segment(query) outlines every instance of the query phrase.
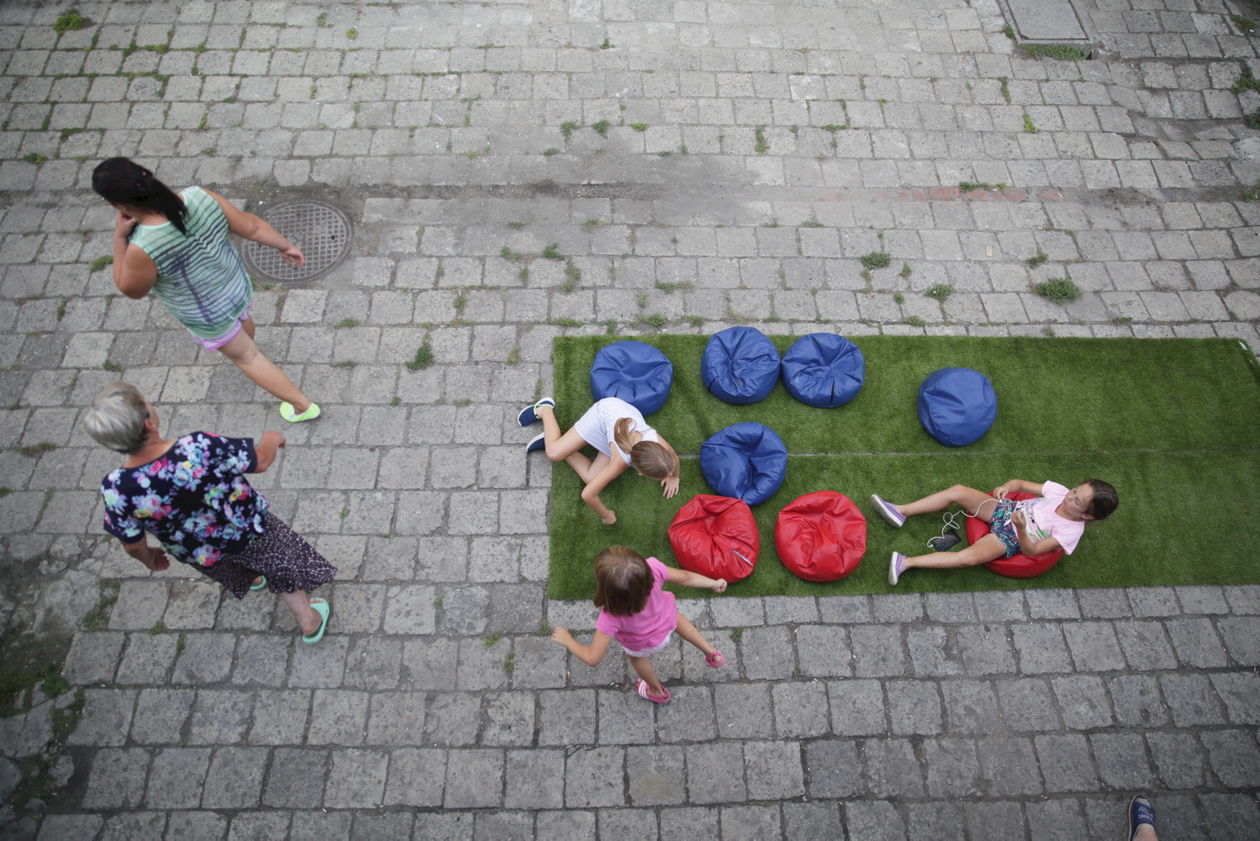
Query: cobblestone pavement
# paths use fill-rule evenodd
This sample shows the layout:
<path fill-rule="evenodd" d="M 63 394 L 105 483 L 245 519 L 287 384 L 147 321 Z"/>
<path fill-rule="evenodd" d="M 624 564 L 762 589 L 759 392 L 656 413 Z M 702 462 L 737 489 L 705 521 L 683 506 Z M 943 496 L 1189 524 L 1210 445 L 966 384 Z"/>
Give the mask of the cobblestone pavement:
<path fill-rule="evenodd" d="M 550 340 L 564 333 L 708 332 L 744 320 L 783 333 L 1238 337 L 1260 348 L 1260 202 L 1242 200 L 1260 180 L 1260 137 L 1243 119 L 1259 110 L 1257 40 L 1222 0 L 1110 0 L 1078 7 L 1102 49 L 1092 61 L 1020 56 L 993 1 L 484 0 L 478 3 L 96 2 L 77 6 L 90 25 L 57 33 L 62 5 L 9 1 L 0 7 L 0 406 L 0 546 L 6 583 L 2 621 L 71 640 L 63 673 L 74 689 L 0 721 L 0 789 L 34 796 L 18 818 L 6 809 L 0 839 L 515 838 L 1119 839 L 1130 794 L 1151 791 L 1167 840 L 1254 838 L 1260 815 L 1260 587 L 1231 587 L 717 600 L 684 606 L 730 657 L 718 673 L 676 646 L 657 659 L 675 700 L 659 708 L 631 696 L 621 657 L 589 670 L 539 633 L 548 623 L 590 628 L 591 607 L 545 600 L 549 465 L 523 457 L 513 408 L 550 387 Z M 204 352 L 154 303 L 114 295 L 109 270 L 89 262 L 109 253 L 110 211 L 89 192 L 91 166 L 107 155 L 135 156 L 171 185 L 206 184 L 244 202 L 315 196 L 343 206 L 357 225 L 353 258 L 311 287 L 258 291 L 259 344 L 325 407 L 322 420 L 293 429 L 279 466 L 258 479 L 276 508 L 340 567 L 331 634 L 315 648 L 298 644 L 288 615 L 267 595 L 238 602 L 179 570 L 151 576 L 100 534 L 96 482 L 115 463 L 74 422 L 100 385 L 124 375 L 164 409 L 169 429 L 252 435 L 279 424 L 274 403 L 215 354 Z M 1069 277 L 1083 294 L 1064 305 L 1034 294 L 1034 283 Z M 892 264 L 863 276 L 860 256 L 885 250 Z M 436 364 L 406 368 L 426 342 Z"/>

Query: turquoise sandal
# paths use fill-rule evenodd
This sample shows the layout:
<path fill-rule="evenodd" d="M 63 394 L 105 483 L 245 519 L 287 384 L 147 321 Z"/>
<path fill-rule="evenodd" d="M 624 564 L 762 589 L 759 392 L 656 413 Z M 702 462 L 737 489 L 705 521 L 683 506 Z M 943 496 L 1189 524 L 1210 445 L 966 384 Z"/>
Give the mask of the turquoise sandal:
<path fill-rule="evenodd" d="M 267 585 L 267 580 L 265 575 L 260 575 L 258 583 L 252 584 L 249 588 L 251 592 L 255 592 L 263 590 Z"/>
<path fill-rule="evenodd" d="M 323 637 L 327 627 L 331 611 L 327 602 L 321 598 L 316 598 L 311 600 L 310 605 L 321 617 L 321 622 L 319 627 L 315 633 L 311 635 L 302 635 L 303 642 L 310 644 L 314 644 L 320 641 Z"/>

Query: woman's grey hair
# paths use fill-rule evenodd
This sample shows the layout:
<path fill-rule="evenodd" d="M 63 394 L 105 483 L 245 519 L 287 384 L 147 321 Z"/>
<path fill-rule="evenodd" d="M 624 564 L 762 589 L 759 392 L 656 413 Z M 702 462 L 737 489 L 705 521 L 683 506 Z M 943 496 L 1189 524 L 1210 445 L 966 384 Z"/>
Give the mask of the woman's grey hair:
<path fill-rule="evenodd" d="M 121 380 L 108 385 L 99 392 L 84 419 L 84 424 L 89 435 L 101 445 L 124 454 L 132 454 L 140 450 L 146 439 L 144 423 L 149 416 L 148 407 L 144 398 L 134 386 Z"/>

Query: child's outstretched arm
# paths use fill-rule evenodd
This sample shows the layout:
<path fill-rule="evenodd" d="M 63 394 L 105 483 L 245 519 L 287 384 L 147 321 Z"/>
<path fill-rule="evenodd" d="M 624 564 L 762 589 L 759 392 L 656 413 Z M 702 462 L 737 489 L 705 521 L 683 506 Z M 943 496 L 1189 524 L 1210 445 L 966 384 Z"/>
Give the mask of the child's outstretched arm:
<path fill-rule="evenodd" d="M 599 631 L 595 631 L 590 645 L 585 645 L 578 643 L 567 629 L 562 627 L 557 627 L 552 630 L 551 639 L 565 647 L 575 656 L 591 667 L 599 665 L 609 649 L 611 637 Z"/>
<path fill-rule="evenodd" d="M 709 589 L 719 593 L 726 591 L 728 581 L 724 579 L 713 579 L 694 572 L 667 567 L 666 581 L 688 587 Z"/>
<path fill-rule="evenodd" d="M 585 486 L 581 494 L 582 499 L 601 519 L 605 525 L 613 525 L 616 521 L 615 512 L 603 505 L 599 494 L 617 477 L 626 470 L 627 466 L 623 459 L 618 455 L 614 444 L 614 456 L 595 478 Z"/>
<path fill-rule="evenodd" d="M 676 473 L 661 480 L 661 486 L 663 490 L 663 496 L 668 499 L 673 498 L 678 491 L 680 479 L 680 475 Z M 677 456 L 675 451 L 669 443 L 658 433 L 658 442 L 674 456 L 675 461 L 677 461 Z"/>
<path fill-rule="evenodd" d="M 1019 492 L 1026 493 L 1038 496 L 1042 496 L 1043 484 L 1016 479 L 1012 479 L 994 489 L 993 496 L 999 499 L 1002 499 L 1013 493 Z"/>

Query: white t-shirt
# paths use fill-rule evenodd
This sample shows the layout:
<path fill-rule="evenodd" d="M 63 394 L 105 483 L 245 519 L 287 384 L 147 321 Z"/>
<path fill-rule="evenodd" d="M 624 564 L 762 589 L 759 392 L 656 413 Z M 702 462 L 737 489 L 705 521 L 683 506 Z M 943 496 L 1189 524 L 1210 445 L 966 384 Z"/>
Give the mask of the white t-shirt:
<path fill-rule="evenodd" d="M 1067 554 L 1071 554 L 1077 545 L 1084 531 L 1085 522 L 1070 520 L 1056 513 L 1056 509 L 1063 501 L 1070 489 L 1052 481 L 1047 481 L 1043 484 L 1042 496 L 1018 502 L 1016 508 L 1024 513 L 1026 524 L 1026 532 L 1031 540 L 1035 543 L 1050 537 L 1055 538 Z"/>
<path fill-rule="evenodd" d="M 619 398 L 610 397 L 597 400 L 577 422 L 574 427 L 585 441 L 601 453 L 611 457 L 615 425 L 621 418 L 630 418 L 633 423 L 632 429 L 640 433 L 643 441 L 658 441 L 659 437 L 654 429 L 646 424 L 642 414 L 631 404 Z M 630 453 L 621 453 L 626 465 L 630 464 Z"/>

